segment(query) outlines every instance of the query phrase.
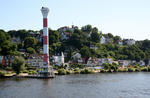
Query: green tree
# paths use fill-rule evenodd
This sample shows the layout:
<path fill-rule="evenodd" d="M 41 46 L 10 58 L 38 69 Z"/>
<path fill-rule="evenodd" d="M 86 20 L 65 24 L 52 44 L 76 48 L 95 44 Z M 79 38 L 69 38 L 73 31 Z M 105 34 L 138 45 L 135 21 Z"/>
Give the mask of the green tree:
<path fill-rule="evenodd" d="M 49 44 L 52 45 L 54 43 L 56 43 L 60 41 L 60 35 L 58 31 L 49 30 Z"/>
<path fill-rule="evenodd" d="M 31 54 L 35 54 L 36 52 L 34 48 L 30 47 L 26 49 L 26 52 Z"/>
<path fill-rule="evenodd" d="M 91 25 L 87 25 L 85 26 L 84 26 L 80 29 L 84 32 L 88 32 L 89 34 L 92 30 L 92 26 Z"/>
<path fill-rule="evenodd" d="M 99 43 L 100 41 L 100 34 L 97 32 L 93 32 L 91 35 L 91 41 L 94 42 Z"/>
<path fill-rule="evenodd" d="M 89 57 L 90 57 L 91 54 L 89 48 L 87 46 L 83 46 L 85 47 L 81 48 L 80 52 L 82 57 L 86 57 L 84 58 Z"/>
<path fill-rule="evenodd" d="M 24 58 L 20 57 L 15 57 L 12 63 L 12 67 L 13 69 L 16 73 L 17 74 L 18 74 L 22 71 L 24 70 L 25 62 Z"/>
<path fill-rule="evenodd" d="M 24 43 L 24 47 L 26 48 L 30 47 L 35 48 L 35 46 L 36 46 L 38 41 L 37 40 L 35 37 L 26 37 Z"/>

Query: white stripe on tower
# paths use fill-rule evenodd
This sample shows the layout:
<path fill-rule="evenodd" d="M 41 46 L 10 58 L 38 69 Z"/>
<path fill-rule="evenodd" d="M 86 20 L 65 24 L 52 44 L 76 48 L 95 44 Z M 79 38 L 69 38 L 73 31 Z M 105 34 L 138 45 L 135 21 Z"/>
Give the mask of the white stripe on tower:
<path fill-rule="evenodd" d="M 42 10 L 43 18 L 43 46 L 44 60 L 44 65 L 47 65 L 48 67 L 49 63 L 49 39 L 48 35 L 49 37 L 48 32 L 48 18 L 47 18 L 49 10 L 47 7 L 42 7 L 41 12 Z"/>

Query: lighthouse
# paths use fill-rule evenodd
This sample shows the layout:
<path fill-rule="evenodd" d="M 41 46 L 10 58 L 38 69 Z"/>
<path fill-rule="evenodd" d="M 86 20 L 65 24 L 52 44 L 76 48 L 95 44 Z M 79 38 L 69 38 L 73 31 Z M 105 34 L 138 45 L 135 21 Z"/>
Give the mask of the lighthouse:
<path fill-rule="evenodd" d="M 49 8 L 47 7 L 42 7 L 41 10 L 43 17 L 43 65 L 40 66 L 39 75 L 45 77 L 53 77 L 54 75 L 52 66 L 50 66 L 49 57 L 49 39 L 48 24 L 48 20 L 47 16 L 48 18 Z"/>

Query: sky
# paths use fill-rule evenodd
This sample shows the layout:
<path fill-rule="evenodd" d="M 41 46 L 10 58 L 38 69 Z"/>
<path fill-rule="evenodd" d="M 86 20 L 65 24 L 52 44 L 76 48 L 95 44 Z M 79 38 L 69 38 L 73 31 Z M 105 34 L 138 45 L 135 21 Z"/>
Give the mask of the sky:
<path fill-rule="evenodd" d="M 0 3 L 0 29 L 2 29 L 6 31 L 13 30 L 25 29 L 38 30 L 42 29 L 42 15 L 40 11 L 41 7 L 45 6 L 49 7 L 50 11 L 48 18 L 49 18 L 48 23 L 49 21 L 49 27 L 54 30 L 58 29 L 59 27 L 75 25 L 79 27 L 79 28 L 88 24 L 90 24 L 94 27 L 96 27 L 101 31 L 104 33 L 111 33 L 114 35 L 118 35 L 122 37 L 123 38 L 131 38 L 137 40 L 139 40 L 150 39 L 150 0 L 1 0 Z"/>

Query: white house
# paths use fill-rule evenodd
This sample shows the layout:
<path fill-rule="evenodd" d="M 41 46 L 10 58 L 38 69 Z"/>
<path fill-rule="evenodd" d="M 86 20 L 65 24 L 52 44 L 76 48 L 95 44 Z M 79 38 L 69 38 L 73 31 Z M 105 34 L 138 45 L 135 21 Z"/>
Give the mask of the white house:
<path fill-rule="evenodd" d="M 139 66 L 145 66 L 145 62 L 142 60 L 141 60 L 138 62 Z"/>
<path fill-rule="evenodd" d="M 103 36 L 102 35 L 100 42 L 101 44 L 105 44 L 106 42 L 106 38 Z"/>
<path fill-rule="evenodd" d="M 125 67 L 127 67 L 129 65 L 129 61 L 127 60 L 119 60 L 119 62 L 118 62 L 120 66 Z"/>
<path fill-rule="evenodd" d="M 98 62 L 97 65 L 99 66 L 103 66 L 104 63 L 107 63 L 112 64 L 113 62 L 114 61 L 110 58 L 98 58 Z"/>
<path fill-rule="evenodd" d="M 81 54 L 80 53 L 74 52 L 72 57 L 74 61 L 78 61 L 76 62 L 80 61 L 81 63 Z"/>
<path fill-rule="evenodd" d="M 60 56 L 52 56 L 52 61 L 54 65 L 61 66 L 63 63 L 64 65 L 64 54 L 62 52 Z"/>
<path fill-rule="evenodd" d="M 120 46 L 123 46 L 123 41 L 121 40 L 119 40 L 118 43 Z"/>
<path fill-rule="evenodd" d="M 125 43 L 128 45 L 134 45 L 136 41 L 133 39 L 125 39 Z"/>

